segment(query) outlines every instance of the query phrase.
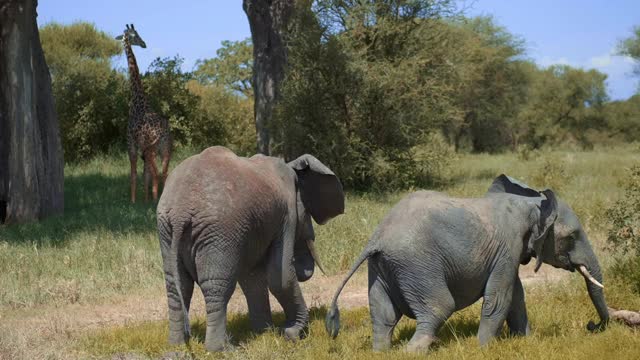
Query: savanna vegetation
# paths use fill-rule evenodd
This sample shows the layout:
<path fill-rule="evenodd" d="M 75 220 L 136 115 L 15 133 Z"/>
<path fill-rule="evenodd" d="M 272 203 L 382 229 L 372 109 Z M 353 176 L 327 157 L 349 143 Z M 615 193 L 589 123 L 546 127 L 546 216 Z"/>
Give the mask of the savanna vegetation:
<path fill-rule="evenodd" d="M 153 204 L 130 204 L 126 190 L 129 180 L 126 154 L 111 154 L 66 167 L 66 215 L 36 223 L 1 228 L 0 275 L 0 313 L 4 322 L 0 326 L 0 354 L 5 357 L 56 358 L 111 358 L 116 355 L 155 357 L 183 349 L 169 347 L 166 341 L 165 303 L 163 274 L 155 223 L 155 213 Z M 459 154 L 444 175 L 448 180 L 435 188 L 459 196 L 481 196 L 496 175 L 503 171 L 536 187 L 551 186 L 576 210 L 597 250 L 605 272 L 606 295 L 610 306 L 631 309 L 640 309 L 636 268 L 619 259 L 634 259 L 629 254 L 621 258 L 610 256 L 607 239 L 624 239 L 625 230 L 610 219 L 620 219 L 622 225 L 632 221 L 630 232 L 637 235 L 637 215 L 628 204 L 638 199 L 627 194 L 637 194 L 637 172 L 631 173 L 627 166 L 637 159 L 637 145 L 582 151 L 533 151 L 524 158 L 517 153 L 494 154 Z M 495 358 L 525 355 L 532 358 L 573 358 L 588 354 L 616 355 L 620 359 L 632 359 L 640 342 L 637 331 L 615 323 L 602 334 L 590 334 L 585 328 L 586 321 L 596 316 L 580 276 L 563 272 L 564 276 L 556 281 L 525 283 L 533 334 L 525 339 L 503 339 L 481 351 L 475 337 L 479 319 L 478 305 L 453 316 L 439 335 L 442 341 L 433 354 L 437 358 Z M 365 296 L 357 307 L 342 312 L 343 328 L 337 340 L 332 342 L 324 333 L 324 303 L 310 298 L 310 293 L 332 293 L 334 284 L 350 266 L 385 213 L 405 192 L 386 193 L 348 193 L 346 213 L 324 226 L 317 226 L 318 249 L 332 285 L 309 292 L 307 300 L 314 309 L 309 338 L 294 344 L 287 343 L 274 331 L 260 336 L 250 333 L 246 312 L 230 315 L 230 330 L 238 351 L 223 356 L 230 358 L 369 358 L 371 331 Z M 204 312 L 194 309 L 192 352 L 203 358 Z M 400 345 L 409 339 L 416 323 L 404 319 L 396 334 L 394 357 L 416 358 L 400 351 Z M 125 314 L 139 301 L 145 316 L 128 322 L 130 315 L 122 315 L 119 321 L 110 322 L 103 318 L 119 308 Z M 366 291 L 366 281 L 349 286 Z M 621 209 L 625 214 L 612 216 L 609 209 Z M 183 151 L 178 154 L 176 163 L 191 152 Z M 323 279 L 318 273 L 310 282 Z M 279 314 L 275 322 L 284 321 Z"/>
<path fill-rule="evenodd" d="M 332 284 L 321 291 L 331 293 L 336 280 L 349 268 L 385 212 L 408 191 L 426 187 L 459 196 L 481 196 L 495 176 L 505 173 L 538 188 L 550 187 L 577 212 L 604 266 L 608 305 L 640 311 L 640 144 L 640 93 L 626 100 L 612 101 L 606 91 L 606 75 L 596 70 L 559 65 L 542 68 L 527 57 L 527 43 L 488 16 L 468 18 L 450 0 L 373 1 L 301 0 L 288 27 L 288 64 L 271 127 L 271 153 L 289 160 L 303 153 L 314 154 L 337 173 L 347 190 L 347 213 L 316 229 L 318 251 Z M 42 45 L 50 71 L 65 160 L 64 214 L 35 223 L 0 227 L 0 358 L 157 358 L 181 350 L 201 358 L 419 358 L 399 350 L 412 334 L 415 324 L 405 318 L 397 328 L 392 354 L 372 354 L 366 298 L 342 314 L 343 328 L 334 342 L 324 334 L 324 304 L 307 297 L 312 309 L 310 337 L 294 344 L 284 341 L 275 330 L 261 335 L 250 334 L 246 312 L 229 315 L 229 329 L 237 351 L 219 355 L 205 354 L 203 313 L 194 314 L 192 348 L 171 348 L 167 343 L 166 302 L 154 204 L 130 204 L 128 198 L 128 161 L 125 148 L 129 95 L 126 69 L 114 68 L 114 59 L 122 53 L 121 44 L 92 24 L 81 22 L 70 24 L 49 23 L 39 28 Z M 256 149 L 252 79 L 252 43 L 225 41 L 212 59 L 200 59 L 190 71 L 180 56 L 156 59 L 141 77 L 153 109 L 170 120 L 176 151 L 171 166 L 211 145 L 225 145 L 240 155 L 252 155 Z M 512 339 L 505 335 L 487 348 L 480 349 L 475 338 L 479 319 L 477 305 L 454 315 L 442 329 L 431 358 L 506 358 L 561 359 L 581 357 L 635 359 L 640 345 L 639 331 L 614 323 L 604 333 L 590 334 L 584 326 L 595 314 L 580 277 L 569 273 L 558 279 L 525 284 L 532 327 L 531 337 Z M 618 52 L 638 61 L 639 28 L 619 44 Z M 130 315 L 128 307 L 150 310 Z"/>

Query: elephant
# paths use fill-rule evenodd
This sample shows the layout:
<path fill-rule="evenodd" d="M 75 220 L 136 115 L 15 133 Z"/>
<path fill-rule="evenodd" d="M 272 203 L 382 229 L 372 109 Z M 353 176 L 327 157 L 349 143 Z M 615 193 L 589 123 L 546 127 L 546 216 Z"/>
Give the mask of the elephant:
<path fill-rule="evenodd" d="M 226 311 L 228 302 L 238 282 L 246 298 L 252 330 L 260 332 L 272 326 L 269 291 L 273 294 L 284 310 L 286 321 L 282 332 L 287 339 L 294 340 L 304 335 L 303 329 L 308 325 L 308 312 L 299 284 L 312 277 L 316 263 L 322 271 L 314 244 L 315 238 L 311 217 L 320 225 L 344 212 L 344 194 L 340 180 L 331 170 L 311 155 L 305 154 L 288 163 L 278 158 L 255 154 L 251 158 L 240 157 L 224 147 L 213 146 L 185 160 L 171 172 L 157 207 L 157 222 L 168 302 L 169 340 L 170 344 L 182 344 L 188 342 L 190 335 L 188 313 L 195 282 L 200 288 L 205 298 L 206 316 L 205 348 L 209 351 L 222 351 L 230 347 L 226 337 Z"/>
<path fill-rule="evenodd" d="M 523 286 L 518 274 L 519 265 L 528 263 L 532 257 L 536 258 L 535 272 L 544 263 L 570 271 L 579 270 L 585 278 L 588 292 L 601 320 L 597 325 L 590 321 L 587 327 L 593 331 L 605 329 L 609 316 L 603 292 L 600 266 L 578 217 L 566 203 L 558 200 L 552 190 L 537 191 L 503 174 L 496 178 L 485 195 L 478 198 L 455 198 L 435 191 L 420 191 L 409 194 L 393 207 L 377 227 L 365 248 L 348 274 L 337 289 L 325 320 L 325 326 L 329 336 L 334 338 L 338 335 L 340 324 L 337 300 L 346 283 L 364 261 L 368 259 L 368 297 L 373 330 L 373 350 L 384 350 L 390 348 L 393 329 L 403 315 L 416 319 L 416 330 L 406 347 L 406 351 L 427 351 L 441 325 L 455 312 L 471 305 L 483 297 L 478 336 L 480 345 L 484 346 L 500 332 L 506 319 L 511 335 L 527 335 L 530 331 L 526 310 Z"/>

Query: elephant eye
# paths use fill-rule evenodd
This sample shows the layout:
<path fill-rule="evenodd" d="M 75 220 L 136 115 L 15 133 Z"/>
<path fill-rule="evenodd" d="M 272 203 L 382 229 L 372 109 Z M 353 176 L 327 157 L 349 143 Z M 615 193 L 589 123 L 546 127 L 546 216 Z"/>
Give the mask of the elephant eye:
<path fill-rule="evenodd" d="M 571 244 L 573 244 L 579 237 L 579 231 L 575 231 L 571 233 L 570 233 L 567 239 L 570 243 Z"/>

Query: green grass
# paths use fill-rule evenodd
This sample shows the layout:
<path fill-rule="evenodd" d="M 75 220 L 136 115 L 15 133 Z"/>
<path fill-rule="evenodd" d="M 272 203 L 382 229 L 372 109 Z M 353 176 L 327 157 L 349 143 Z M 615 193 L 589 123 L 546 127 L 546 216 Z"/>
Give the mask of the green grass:
<path fill-rule="evenodd" d="M 80 165 L 68 165 L 65 169 L 65 214 L 38 223 L 0 227 L 0 313 L 16 315 L 22 309 L 37 311 L 43 305 L 89 304 L 104 303 L 114 298 L 132 295 L 158 294 L 164 287 L 153 204 L 140 202 L 133 206 L 128 201 L 128 160 L 123 156 L 105 156 Z M 537 187 L 551 186 L 578 213 L 591 239 L 601 253 L 609 224 L 604 211 L 623 195 L 622 183 L 628 167 L 639 160 L 637 145 L 582 152 L 556 151 L 535 153 L 526 161 L 514 154 L 489 155 L 485 154 L 460 155 L 436 189 L 457 196 L 481 196 L 496 175 L 505 173 Z M 609 355 L 617 345 L 620 357 L 638 347 L 638 338 L 629 330 L 617 325 L 602 335 L 589 335 L 584 330 L 584 322 L 595 314 L 583 288 L 574 286 L 536 289 L 529 295 L 534 333 L 532 337 L 498 342 L 486 350 L 479 350 L 474 339 L 478 311 L 475 307 L 452 318 L 442 337 L 444 342 L 434 351 L 434 358 L 471 358 L 504 356 L 511 351 L 518 357 L 539 358 L 551 353 L 550 358 L 573 357 L 588 353 Z M 231 332 L 240 342 L 240 350 L 225 356 L 247 358 L 291 358 L 298 356 L 320 358 L 385 357 L 370 354 L 370 326 L 366 310 L 345 311 L 343 331 L 335 343 L 323 335 L 322 312 L 319 308 L 311 325 L 311 338 L 293 345 L 272 333 L 255 337 L 247 332 L 246 315 L 233 315 L 230 319 Z M 388 209 L 404 195 L 404 191 L 390 194 L 347 193 L 346 213 L 324 226 L 316 226 L 317 246 L 325 268 L 331 275 L 349 268 Z M 81 341 L 83 351 L 99 355 L 130 352 L 160 354 L 166 351 L 166 323 L 148 323 L 97 332 Z M 608 286 L 607 293 L 610 304 L 633 309 L 640 308 L 638 301 L 628 298 L 626 288 Z M 397 343 L 405 342 L 412 332 L 411 322 L 404 322 Z M 599 256 L 605 267 L 613 262 L 610 256 Z M 176 156 L 173 166 L 189 154 L 183 153 Z M 202 333 L 202 318 L 194 328 Z M 196 342 L 194 348 L 202 354 L 202 346 Z M 569 349 L 563 349 L 562 342 L 571 343 Z"/>
<path fill-rule="evenodd" d="M 640 332 L 614 322 L 606 331 L 596 334 L 588 332 L 585 327 L 587 321 L 597 316 L 584 289 L 584 282 L 576 277 L 567 283 L 538 287 L 526 292 L 532 332 L 528 337 L 509 338 L 506 334 L 506 328 L 501 337 L 486 348 L 480 348 L 476 337 L 479 321 L 480 308 L 478 304 L 456 313 L 442 328 L 438 335 L 439 341 L 430 352 L 429 359 L 511 359 L 515 358 L 546 359 L 610 358 L 615 355 L 615 359 L 636 359 L 640 345 Z M 78 345 L 85 354 L 108 358 L 116 354 L 137 354 L 153 358 L 169 353 L 191 353 L 197 358 L 260 359 L 418 359 L 420 355 L 404 353 L 403 348 L 415 331 L 415 321 L 403 317 L 395 330 L 392 350 L 385 353 L 371 353 L 371 326 L 368 310 L 364 308 L 341 312 L 341 332 L 335 341 L 325 334 L 324 325 L 325 307 L 311 309 L 311 321 L 308 337 L 296 343 L 286 342 L 275 330 L 259 335 L 249 332 L 249 322 L 246 315 L 232 314 L 228 320 L 228 329 L 235 347 L 234 351 L 220 354 L 207 354 L 203 346 L 205 326 L 203 317 L 192 321 L 192 338 L 189 350 L 185 347 L 172 347 L 167 344 L 168 326 L 166 321 L 150 322 L 96 331 L 87 335 Z M 608 290 L 609 300 L 627 308 L 640 308 L 640 299 L 632 295 L 624 285 L 618 284 L 609 284 Z M 275 324 L 282 324 L 284 317 L 280 313 L 275 316 Z"/>
<path fill-rule="evenodd" d="M 38 305 L 101 301 L 117 295 L 162 288 L 163 284 L 153 204 L 140 202 L 132 206 L 128 200 L 128 161 L 125 156 L 100 157 L 82 165 L 70 165 L 65 168 L 65 215 L 37 223 L 14 226 L 0 226 L 0 289 L 0 307 L 18 308 Z M 545 179 L 552 179 L 561 197 L 577 211 L 593 242 L 602 247 L 608 222 L 603 212 L 623 194 L 620 181 L 637 156 L 637 149 L 628 146 L 587 152 L 546 152 L 523 162 L 514 154 L 492 155 L 461 155 L 446 176 L 449 180 L 437 189 L 456 196 L 479 196 L 484 193 L 494 177 L 503 172 L 543 188 Z M 324 226 L 316 226 L 317 246 L 326 270 L 331 274 L 348 269 L 387 210 L 403 196 L 403 192 L 390 194 L 347 194 L 346 213 Z M 542 171 L 546 160 L 558 161 L 564 167 L 564 177 Z M 174 166 L 189 154 L 177 154 Z"/>

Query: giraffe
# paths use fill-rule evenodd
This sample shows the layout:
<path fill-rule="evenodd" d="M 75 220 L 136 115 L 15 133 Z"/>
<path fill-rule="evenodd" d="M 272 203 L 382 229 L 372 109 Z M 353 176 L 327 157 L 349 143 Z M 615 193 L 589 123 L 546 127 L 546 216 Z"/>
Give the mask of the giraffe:
<path fill-rule="evenodd" d="M 137 155 L 139 150 L 144 164 L 143 171 L 145 201 L 148 201 L 148 191 L 151 181 L 153 201 L 157 200 L 158 192 L 158 169 L 156 165 L 156 156 L 158 152 L 162 159 L 162 180 L 163 186 L 166 179 L 171 153 L 172 141 L 168 121 L 151 110 L 146 99 L 135 56 L 132 50 L 132 46 L 146 47 L 145 43 L 138 34 L 133 24 L 127 25 L 123 35 L 116 36 L 116 40 L 122 40 L 128 62 L 128 66 L 132 96 L 130 104 L 129 118 L 127 132 L 127 140 L 129 157 L 131 169 L 130 176 L 131 202 L 136 203 Z"/>

